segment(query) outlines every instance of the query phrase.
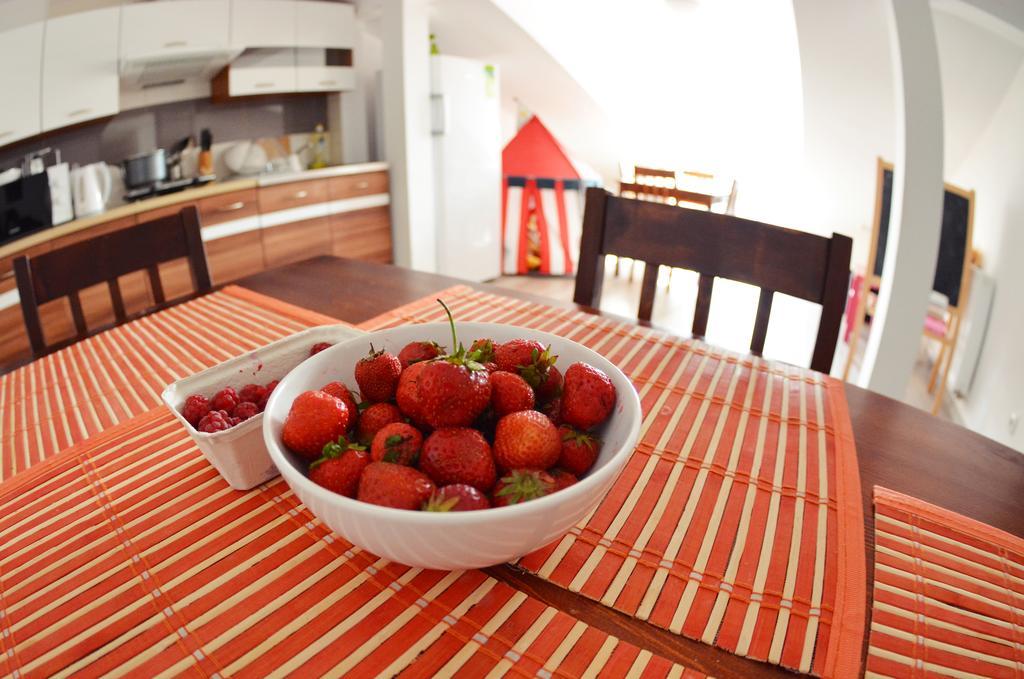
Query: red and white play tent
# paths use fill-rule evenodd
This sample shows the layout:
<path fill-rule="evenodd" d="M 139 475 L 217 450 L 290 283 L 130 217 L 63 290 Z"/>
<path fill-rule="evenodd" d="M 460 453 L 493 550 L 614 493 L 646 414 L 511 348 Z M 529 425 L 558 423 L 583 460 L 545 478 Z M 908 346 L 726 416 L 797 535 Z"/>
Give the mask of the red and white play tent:
<path fill-rule="evenodd" d="M 597 185 L 597 181 L 583 178 L 576 164 L 571 160 L 551 133 L 537 117 L 533 115 L 503 150 L 502 224 L 503 256 L 502 270 L 506 274 L 524 274 L 571 275 L 575 273 L 582 223 L 583 194 L 586 186 Z"/>

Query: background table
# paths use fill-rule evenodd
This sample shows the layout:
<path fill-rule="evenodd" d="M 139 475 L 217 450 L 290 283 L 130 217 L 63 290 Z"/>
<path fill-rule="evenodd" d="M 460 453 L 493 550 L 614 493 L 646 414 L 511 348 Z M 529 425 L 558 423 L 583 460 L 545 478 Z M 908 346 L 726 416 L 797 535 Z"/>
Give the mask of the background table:
<path fill-rule="evenodd" d="M 874 524 L 871 489 L 877 484 L 927 501 L 1017 535 L 1024 535 L 1024 455 L 956 425 L 931 416 L 925 412 L 848 384 L 846 392 L 860 463 L 867 543 L 868 579 L 872 570 Z M 321 257 L 266 272 L 238 281 L 239 285 L 351 323 L 359 323 L 395 307 L 465 281 L 393 267 L 330 257 Z M 684 660 L 715 676 L 770 676 L 786 671 L 748 660 L 653 627 L 505 565 L 488 570 L 492 575 L 623 639 L 675 660 Z M 477 283 L 477 289 L 610 316 L 597 310 Z"/>

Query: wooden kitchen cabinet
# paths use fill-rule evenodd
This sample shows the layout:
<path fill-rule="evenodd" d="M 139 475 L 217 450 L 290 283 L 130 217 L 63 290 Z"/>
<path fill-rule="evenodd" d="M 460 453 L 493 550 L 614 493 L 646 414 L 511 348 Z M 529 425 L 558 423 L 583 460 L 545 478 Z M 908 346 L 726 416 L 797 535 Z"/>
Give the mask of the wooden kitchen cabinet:
<path fill-rule="evenodd" d="M 331 252 L 331 234 L 327 217 L 316 217 L 311 219 L 285 224 L 262 230 L 263 238 L 264 264 L 266 269 L 300 261 Z"/>
<path fill-rule="evenodd" d="M 44 25 L 43 21 L 35 21 L 26 25 L 9 28 L 0 32 L 0 90 L 3 94 L 3 103 L 0 107 L 0 147 L 42 132 L 40 103 L 41 83 L 39 75 L 41 71 Z"/>
<path fill-rule="evenodd" d="M 60 237 L 50 242 L 52 249 L 59 249 L 75 243 L 93 238 L 98 236 L 134 226 L 136 223 L 136 216 L 130 216 L 112 220 L 72 233 Z"/>
<path fill-rule="evenodd" d="M 209 271 L 214 285 L 221 285 L 249 275 L 261 272 L 264 268 L 263 238 L 259 230 L 238 234 L 204 242 Z"/>
<path fill-rule="evenodd" d="M 42 76 L 42 125 L 44 130 L 56 129 L 94 119 L 115 115 L 119 110 L 118 40 L 119 7 L 109 7 L 50 19 L 46 23 Z"/>
<path fill-rule="evenodd" d="M 389 192 L 388 172 L 373 172 L 350 175 L 344 175 L 333 177 L 328 180 L 328 192 L 331 200 L 335 200 L 365 195 L 384 194 Z"/>
<path fill-rule="evenodd" d="M 328 180 L 322 179 L 318 180 L 293 182 L 259 188 L 258 193 L 259 208 L 260 214 L 265 216 L 278 211 L 310 205 L 324 204 L 328 199 Z M 326 205 L 323 210 L 326 217 Z"/>
<path fill-rule="evenodd" d="M 207 227 L 240 219 L 257 216 L 259 212 L 257 193 L 256 189 L 246 189 L 248 190 L 235 191 L 201 199 L 198 203 L 201 227 Z"/>
<path fill-rule="evenodd" d="M 336 256 L 386 263 L 392 263 L 392 242 L 390 220 L 388 207 L 377 207 L 368 209 L 331 215 L 330 222 L 332 245 L 332 253 Z"/>

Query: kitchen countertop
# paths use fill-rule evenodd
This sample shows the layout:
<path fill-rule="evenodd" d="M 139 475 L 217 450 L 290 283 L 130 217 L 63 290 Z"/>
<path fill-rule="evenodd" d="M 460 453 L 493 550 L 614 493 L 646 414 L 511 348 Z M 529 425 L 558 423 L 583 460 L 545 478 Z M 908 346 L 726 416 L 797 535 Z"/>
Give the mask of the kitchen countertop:
<path fill-rule="evenodd" d="M 212 182 L 205 185 L 114 207 L 98 214 L 74 220 L 36 232 L 0 246 L 0 258 L 8 257 L 36 245 L 110 221 L 182 202 L 189 202 L 229 192 L 272 185 L 336 176 L 388 170 L 388 164 L 384 162 L 371 162 L 336 166 L 291 173 L 271 174 Z"/>

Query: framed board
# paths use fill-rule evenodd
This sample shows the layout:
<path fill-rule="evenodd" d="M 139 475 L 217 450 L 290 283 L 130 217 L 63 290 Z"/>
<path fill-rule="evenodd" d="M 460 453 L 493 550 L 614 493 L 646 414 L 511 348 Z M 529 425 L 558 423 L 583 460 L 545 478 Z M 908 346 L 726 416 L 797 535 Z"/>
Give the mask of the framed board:
<path fill-rule="evenodd" d="M 945 187 L 941 235 L 933 289 L 947 296 L 951 307 L 958 308 L 962 289 L 964 288 L 972 244 L 973 213 L 974 193 L 947 183 Z M 880 279 L 884 262 L 891 208 L 893 176 L 893 165 L 879 159 L 878 195 L 876 201 L 875 235 L 871 250 L 871 270 L 876 279 Z"/>

